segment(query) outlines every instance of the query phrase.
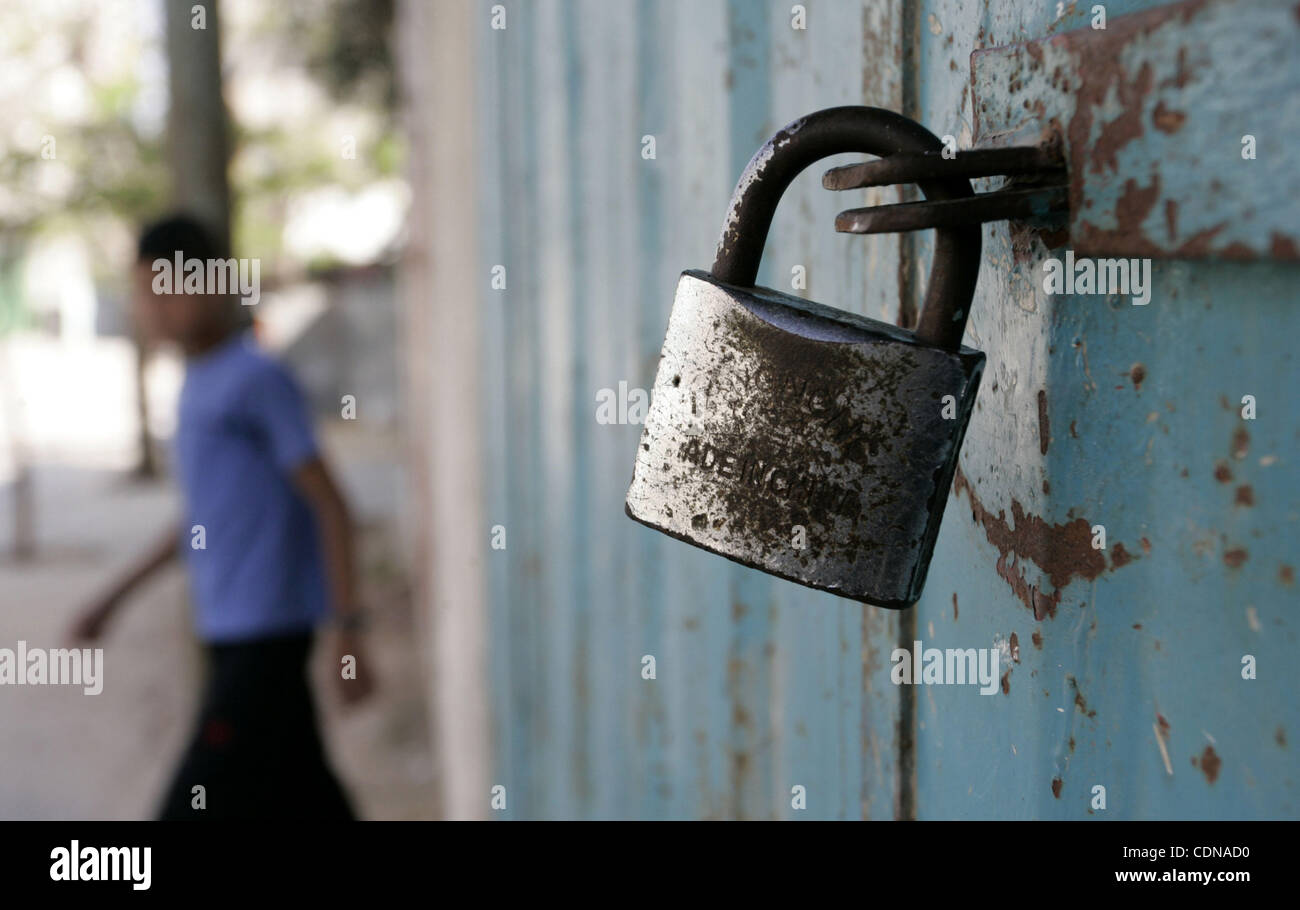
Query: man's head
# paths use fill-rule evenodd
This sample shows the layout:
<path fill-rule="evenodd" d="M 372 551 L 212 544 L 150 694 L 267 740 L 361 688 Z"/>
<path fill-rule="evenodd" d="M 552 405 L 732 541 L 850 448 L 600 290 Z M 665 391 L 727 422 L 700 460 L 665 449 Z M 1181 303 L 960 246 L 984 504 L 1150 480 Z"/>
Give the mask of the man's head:
<path fill-rule="evenodd" d="M 206 272 L 208 262 L 226 257 L 203 224 L 190 216 L 179 214 L 164 218 L 145 227 L 140 236 L 134 273 L 134 293 L 135 313 L 147 338 L 174 342 L 187 350 L 198 349 L 228 333 L 234 324 L 229 295 L 209 293 L 205 286 L 185 293 L 185 270 L 176 271 L 177 255 L 182 263 L 198 259 Z"/>

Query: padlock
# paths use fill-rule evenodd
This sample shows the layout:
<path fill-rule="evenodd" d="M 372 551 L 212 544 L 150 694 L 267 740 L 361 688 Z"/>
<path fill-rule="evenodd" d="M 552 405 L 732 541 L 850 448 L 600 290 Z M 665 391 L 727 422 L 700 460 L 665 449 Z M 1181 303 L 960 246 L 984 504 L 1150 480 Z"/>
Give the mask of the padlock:
<path fill-rule="evenodd" d="M 711 273 L 688 269 L 680 277 L 626 502 L 626 513 L 636 521 L 734 561 L 801 584 L 882 607 L 906 608 L 920 596 L 984 365 L 984 355 L 960 344 L 978 274 L 981 238 L 979 225 L 937 228 L 929 288 L 916 332 L 754 285 L 769 225 L 781 195 L 797 173 L 825 156 L 853 151 L 879 156 L 941 149 L 941 141 L 914 121 L 892 112 L 863 106 L 822 110 L 785 126 L 754 156 L 738 181 Z M 920 185 L 927 198 L 941 200 L 973 195 L 969 180 L 946 178 Z"/>

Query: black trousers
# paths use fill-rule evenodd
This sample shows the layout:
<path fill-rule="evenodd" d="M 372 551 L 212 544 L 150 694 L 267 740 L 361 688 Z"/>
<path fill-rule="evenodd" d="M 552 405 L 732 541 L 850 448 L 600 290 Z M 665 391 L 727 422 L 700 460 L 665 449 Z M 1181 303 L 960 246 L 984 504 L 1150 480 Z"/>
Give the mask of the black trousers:
<path fill-rule="evenodd" d="M 355 817 L 347 797 L 329 765 L 317 725 L 316 713 L 307 677 L 307 661 L 314 637 L 308 632 L 288 636 L 208 646 L 209 674 L 193 736 L 165 795 L 159 814 L 160 819 L 304 818 L 349 820 Z M 202 787 L 202 800 L 193 788 Z"/>

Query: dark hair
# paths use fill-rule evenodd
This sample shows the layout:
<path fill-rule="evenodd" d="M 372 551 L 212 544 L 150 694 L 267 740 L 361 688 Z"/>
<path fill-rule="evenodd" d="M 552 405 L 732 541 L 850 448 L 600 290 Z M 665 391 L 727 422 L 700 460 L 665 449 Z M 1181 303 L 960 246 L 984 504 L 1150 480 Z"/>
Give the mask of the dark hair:
<path fill-rule="evenodd" d="M 186 259 L 208 260 L 226 258 L 211 234 L 198 219 L 185 214 L 174 214 L 148 224 L 142 230 L 138 241 L 137 262 L 153 261 L 159 258 L 172 259 L 178 251 Z"/>

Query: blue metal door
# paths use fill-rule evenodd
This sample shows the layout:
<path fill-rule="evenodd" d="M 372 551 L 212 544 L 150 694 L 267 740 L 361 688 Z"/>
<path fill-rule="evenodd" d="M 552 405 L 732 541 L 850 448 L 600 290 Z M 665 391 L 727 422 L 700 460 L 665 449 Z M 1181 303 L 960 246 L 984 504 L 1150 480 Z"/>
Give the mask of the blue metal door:
<path fill-rule="evenodd" d="M 504 530 L 507 546 L 482 550 L 488 782 L 508 795 L 491 817 L 1036 818 L 1295 817 L 1294 580 L 1300 423 L 1294 397 L 1296 182 L 1297 64 L 1285 54 L 1300 24 L 1282 2 L 1106 3 L 1102 30 L 1090 5 L 951 0 L 829 2 L 481 2 L 471 17 L 472 67 L 474 99 L 477 172 L 469 175 L 477 216 L 474 298 L 445 305 L 481 320 L 482 526 Z M 752 153 L 781 125 L 809 111 L 846 103 L 893 108 L 966 147 L 1059 142 L 1070 171 L 1070 225 L 1054 233 L 1005 222 L 984 226 L 984 264 L 965 343 L 987 352 L 988 364 L 923 598 L 898 614 L 816 593 L 710 556 L 627 520 L 622 504 L 678 273 L 708 266 L 735 179 Z M 788 191 L 770 237 L 760 283 L 890 322 L 916 309 L 930 264 L 929 234 L 864 238 L 834 233 L 834 213 L 851 205 L 913 198 L 895 189 L 832 195 L 807 173 Z M 895 685 L 895 649 L 993 649 L 1001 662 L 995 694 L 964 685 Z M 1149 294 L 1048 293 L 1047 260 L 1145 259 Z"/>

